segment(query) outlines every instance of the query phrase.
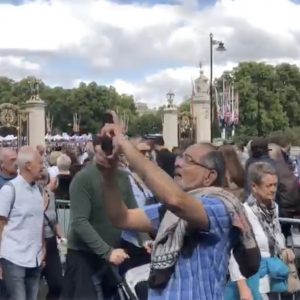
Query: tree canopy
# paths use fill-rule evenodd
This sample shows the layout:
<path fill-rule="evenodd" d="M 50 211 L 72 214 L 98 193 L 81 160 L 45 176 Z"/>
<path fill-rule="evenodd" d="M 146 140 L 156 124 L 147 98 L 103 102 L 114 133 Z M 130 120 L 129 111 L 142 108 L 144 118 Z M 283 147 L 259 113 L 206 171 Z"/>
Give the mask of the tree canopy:
<path fill-rule="evenodd" d="M 118 94 L 114 87 L 101 86 L 94 82 L 87 84 L 81 83 L 78 88 L 69 89 L 65 89 L 61 87 L 56 87 L 52 88 L 46 85 L 42 82 L 40 85 L 40 97 L 46 102 L 46 114 L 50 114 L 53 119 L 54 131 L 71 132 L 73 123 L 73 114 L 77 113 L 80 120 L 80 127 L 81 133 L 92 132 L 99 130 L 100 125 L 103 114 L 107 109 L 116 109 L 123 117 L 125 114 L 127 119 L 132 120 L 136 117 L 136 108 L 132 96 Z M 21 106 L 30 98 L 30 91 L 28 83 L 28 77 L 18 82 L 12 80 L 5 77 L 0 77 L 0 103 L 12 103 Z"/>
<path fill-rule="evenodd" d="M 296 65 L 292 65 L 285 63 L 274 66 L 269 64 L 253 62 L 242 62 L 230 72 L 224 72 L 223 76 L 226 76 L 230 78 L 239 94 L 239 103 L 240 121 L 237 130 L 237 135 L 244 136 L 253 136 L 262 135 L 266 136 L 275 131 L 284 130 L 288 128 L 300 126 L 300 70 Z"/>
<path fill-rule="evenodd" d="M 300 127 L 300 71 L 297 66 L 285 63 L 274 66 L 269 64 L 254 62 L 242 62 L 232 70 L 224 72 L 221 78 L 216 80 L 216 84 L 220 84 L 223 76 L 232 81 L 236 90 L 239 94 L 239 124 L 236 129 L 237 138 L 250 137 L 261 135 L 266 136 L 281 132 L 290 132 L 291 128 Z M 99 129 L 102 116 L 106 109 L 115 109 L 129 121 L 128 132 L 132 135 L 140 135 L 161 132 L 162 128 L 163 106 L 155 112 L 138 117 L 133 97 L 128 95 L 118 94 L 114 87 L 101 86 L 94 82 L 88 84 L 82 83 L 77 88 L 67 89 L 60 87 L 50 87 L 42 82 L 40 86 L 40 96 L 47 103 L 46 111 L 53 119 L 54 131 L 67 132 L 72 132 L 73 114 L 77 113 L 80 120 L 81 133 L 88 132 L 94 132 Z M 8 102 L 19 105 L 24 104 L 29 98 L 30 91 L 27 77 L 18 82 L 5 77 L 0 77 L 0 104 Z M 179 106 L 179 112 L 190 110 L 190 101 L 186 100 Z"/>

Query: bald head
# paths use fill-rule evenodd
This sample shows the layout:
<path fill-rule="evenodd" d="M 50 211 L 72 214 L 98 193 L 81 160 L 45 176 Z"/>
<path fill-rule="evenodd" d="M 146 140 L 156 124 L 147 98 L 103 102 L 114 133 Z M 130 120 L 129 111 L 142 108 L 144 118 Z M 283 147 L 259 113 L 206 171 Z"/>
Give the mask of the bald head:
<path fill-rule="evenodd" d="M 17 154 L 15 150 L 11 148 L 1 148 L 0 151 L 0 166 L 1 172 L 5 175 L 9 177 L 13 177 L 17 175 L 17 166 L 16 164 Z"/>
<path fill-rule="evenodd" d="M 184 152 L 182 157 L 177 159 L 175 163 L 175 181 L 185 190 L 190 190 L 201 187 L 210 186 L 221 186 L 223 185 L 225 170 L 225 164 L 224 159 L 221 152 L 217 151 L 215 147 L 208 143 L 203 143 L 201 144 L 195 144 L 187 148 Z"/>
<path fill-rule="evenodd" d="M 216 150 L 216 149 L 212 144 L 208 143 L 197 143 L 199 144 L 194 144 L 186 148 L 198 154 L 199 155 L 203 155 L 208 154 L 208 153 Z"/>

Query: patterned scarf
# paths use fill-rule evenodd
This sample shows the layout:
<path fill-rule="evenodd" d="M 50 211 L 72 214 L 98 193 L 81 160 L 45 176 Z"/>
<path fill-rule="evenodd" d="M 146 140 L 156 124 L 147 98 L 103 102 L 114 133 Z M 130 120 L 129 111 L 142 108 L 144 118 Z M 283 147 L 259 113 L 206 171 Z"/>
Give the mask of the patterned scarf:
<path fill-rule="evenodd" d="M 281 234 L 281 228 L 277 217 L 276 206 L 274 201 L 269 209 L 264 204 L 259 202 L 251 194 L 247 200 L 248 205 L 250 206 L 253 212 L 258 219 L 267 237 L 271 256 L 279 256 L 281 252 L 281 248 L 276 238 L 277 234 Z"/>
<path fill-rule="evenodd" d="M 151 260 L 151 267 L 149 279 L 149 284 L 151 288 L 164 288 L 172 275 L 177 261 L 182 252 L 186 238 L 189 234 L 187 231 L 187 222 L 179 218 L 170 211 L 167 210 L 163 218 L 154 243 Z M 239 235 L 239 243 L 233 248 L 233 253 L 238 264 L 239 264 L 241 273 L 246 277 L 251 276 L 257 272 L 260 261 L 260 253 L 250 224 L 246 216 L 243 205 L 233 194 L 221 188 L 215 187 L 210 187 L 206 188 L 200 188 L 189 193 L 196 197 L 207 197 L 218 198 L 223 202 L 231 219 L 232 225 L 238 229 Z"/>

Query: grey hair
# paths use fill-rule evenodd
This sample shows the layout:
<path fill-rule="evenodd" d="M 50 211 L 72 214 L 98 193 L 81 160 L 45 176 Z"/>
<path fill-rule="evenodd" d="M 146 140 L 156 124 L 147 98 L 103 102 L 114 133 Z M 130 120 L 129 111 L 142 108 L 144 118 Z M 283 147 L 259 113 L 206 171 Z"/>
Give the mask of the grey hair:
<path fill-rule="evenodd" d="M 21 147 L 18 153 L 17 160 L 18 169 L 23 170 L 28 162 L 32 162 L 35 160 L 37 152 L 36 150 L 29 146 L 25 146 Z"/>
<path fill-rule="evenodd" d="M 12 148 L 0 148 L 0 163 L 1 163 L 6 159 L 6 155 L 9 153 L 13 152 L 16 153 L 16 151 Z"/>
<path fill-rule="evenodd" d="M 68 155 L 64 154 L 63 154 L 59 156 L 57 160 L 57 166 L 60 172 L 61 171 L 69 171 L 70 169 L 71 163 L 71 159 Z"/>
<path fill-rule="evenodd" d="M 221 152 L 217 150 L 213 150 L 209 152 L 201 159 L 201 163 L 202 163 L 208 168 L 216 171 L 217 175 L 217 177 L 214 183 L 214 186 L 218 186 L 220 187 L 224 186 L 225 180 L 225 162 L 223 156 Z"/>
<path fill-rule="evenodd" d="M 248 179 L 250 183 L 261 184 L 263 177 L 268 174 L 277 176 L 277 173 L 275 168 L 270 164 L 266 162 L 257 162 L 252 164 L 251 164 L 248 170 Z"/>

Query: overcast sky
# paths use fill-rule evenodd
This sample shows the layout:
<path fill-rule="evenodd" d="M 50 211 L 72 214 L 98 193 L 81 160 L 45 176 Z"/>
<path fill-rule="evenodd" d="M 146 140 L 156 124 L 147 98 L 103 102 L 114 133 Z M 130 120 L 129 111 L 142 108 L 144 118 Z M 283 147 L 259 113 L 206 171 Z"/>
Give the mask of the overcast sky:
<path fill-rule="evenodd" d="M 17 0 L 0 0 L 0 76 L 6 76 L 17 80 L 25 76 L 32 75 L 39 77 L 47 84 L 53 86 L 76 87 L 80 81 L 86 82 L 95 81 L 100 84 L 113 85 L 119 92 L 132 94 L 136 100 L 146 102 L 151 106 L 159 106 L 167 100 L 165 96 L 169 89 L 174 91 L 178 102 L 191 93 L 191 80 L 199 75 L 199 61 L 203 64 L 205 73 L 209 75 L 209 33 L 213 32 L 216 39 L 224 41 L 227 51 L 223 53 L 214 52 L 214 72 L 217 77 L 225 70 L 230 70 L 241 61 L 253 60 L 274 63 L 285 61 L 300 65 L 300 1 L 282 0 L 163 0 L 40 0 L 31 1 Z"/>

